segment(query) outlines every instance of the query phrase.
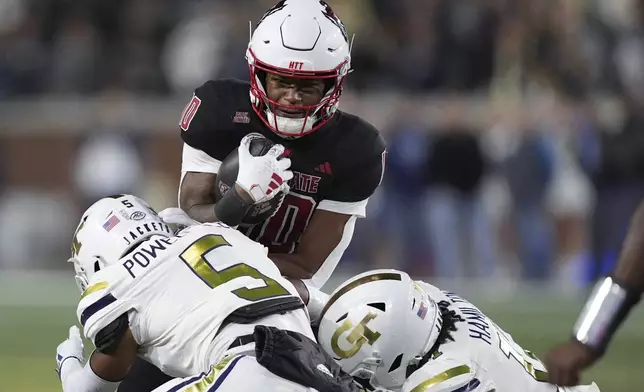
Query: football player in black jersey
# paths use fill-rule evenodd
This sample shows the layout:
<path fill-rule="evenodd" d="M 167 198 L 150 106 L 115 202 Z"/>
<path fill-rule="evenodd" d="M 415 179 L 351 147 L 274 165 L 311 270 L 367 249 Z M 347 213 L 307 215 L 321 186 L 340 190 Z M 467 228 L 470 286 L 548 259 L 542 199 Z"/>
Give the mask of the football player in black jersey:
<path fill-rule="evenodd" d="M 294 177 L 290 182 L 290 191 L 275 215 L 263 223 L 250 227 L 240 227 L 249 237 L 267 246 L 271 256 L 285 276 L 310 280 L 319 287 L 329 278 L 351 238 L 356 217 L 364 217 L 367 202 L 381 181 L 385 156 L 385 142 L 376 129 L 359 117 L 337 110 L 343 84 L 350 68 L 349 42 L 342 23 L 325 3 L 317 0 L 297 1 L 281 1 L 264 15 L 253 33 L 247 52 L 251 84 L 231 79 L 209 81 L 197 88 L 180 121 L 181 135 L 184 142 L 179 204 L 193 219 L 204 222 L 221 220 L 216 214 L 213 196 L 216 176 L 222 160 L 237 147 L 245 135 L 256 132 L 285 147 Z"/>
<path fill-rule="evenodd" d="M 306 280 L 311 293 L 322 286 L 331 275 L 352 238 L 356 218 L 364 217 L 368 200 L 382 180 L 387 146 L 377 130 L 362 118 L 337 110 L 344 82 L 350 70 L 350 45 L 344 25 L 323 0 L 283 0 L 267 11 L 255 28 L 246 53 L 250 74 L 250 83 L 230 79 L 209 81 L 196 89 L 180 120 L 181 136 L 183 140 L 182 175 L 179 193 L 179 206 L 192 218 L 200 222 L 227 221 L 229 210 L 223 220 L 215 205 L 214 192 L 216 176 L 223 159 L 239 146 L 243 136 L 257 132 L 285 148 L 284 157 L 290 158 L 293 177 L 289 182 L 290 190 L 274 215 L 264 222 L 253 226 L 238 226 L 246 235 L 268 247 L 270 257 L 286 277 Z M 159 370 L 139 360 L 119 388 L 120 392 L 145 391 L 168 380 Z"/>
<path fill-rule="evenodd" d="M 616 265 L 611 275 L 597 282 L 574 326 L 571 340 L 552 349 L 546 357 L 546 364 L 551 382 L 558 385 L 565 386 L 575 385 L 579 381 L 580 372 L 593 364 L 603 355 L 614 333 L 629 313 L 633 306 L 637 304 L 644 290 L 644 200 L 634 214 L 627 235 Z"/>

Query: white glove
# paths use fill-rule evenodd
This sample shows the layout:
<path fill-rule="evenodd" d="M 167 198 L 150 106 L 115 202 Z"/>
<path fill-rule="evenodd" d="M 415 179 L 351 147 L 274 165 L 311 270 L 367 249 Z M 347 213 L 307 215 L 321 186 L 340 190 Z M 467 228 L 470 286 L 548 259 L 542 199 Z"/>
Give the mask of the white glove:
<path fill-rule="evenodd" d="M 257 136 L 247 135 L 242 140 L 238 148 L 239 166 L 238 174 L 236 183 L 249 194 L 255 203 L 270 200 L 281 191 L 287 189 L 286 183 L 293 177 L 293 172 L 289 170 L 292 161 L 288 158 L 277 159 L 284 151 L 284 147 L 278 144 L 274 145 L 264 156 L 253 156 L 250 152 L 250 143 Z"/>
<path fill-rule="evenodd" d="M 170 207 L 163 210 L 158 214 L 161 219 L 167 224 L 173 224 L 177 225 L 186 226 L 186 227 L 200 224 L 200 222 L 194 220 L 187 215 L 181 208 L 174 207 Z"/>
<path fill-rule="evenodd" d="M 274 209 L 273 212 L 269 218 L 273 217 L 281 207 L 287 194 L 289 193 L 290 189 L 290 188 L 287 182 L 284 182 L 282 186 L 274 193 L 276 194 L 280 194 L 280 198 L 277 205 Z M 282 191 L 281 195 L 280 191 Z"/>
<path fill-rule="evenodd" d="M 56 358 L 57 362 L 57 366 L 56 370 L 59 376 L 61 376 L 61 370 L 63 365 L 66 360 L 77 360 L 82 365 L 84 362 L 84 347 L 79 328 L 75 325 L 69 328 L 69 337 L 60 344 L 58 345 Z"/>

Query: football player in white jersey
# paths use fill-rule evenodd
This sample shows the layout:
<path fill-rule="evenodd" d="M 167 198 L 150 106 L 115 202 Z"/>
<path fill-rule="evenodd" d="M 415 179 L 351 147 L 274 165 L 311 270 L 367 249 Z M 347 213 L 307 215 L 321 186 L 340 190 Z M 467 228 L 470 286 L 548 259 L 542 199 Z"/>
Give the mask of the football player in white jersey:
<path fill-rule="evenodd" d="M 97 347 L 85 364 L 79 328 L 71 327 L 69 339 L 60 344 L 57 350 L 58 369 L 64 392 L 114 392 L 136 358 L 140 356 L 173 377 L 189 377 L 172 381 L 158 390 L 277 391 L 306 391 L 353 384 L 353 380 L 315 344 L 309 316 L 294 284 L 282 277 L 263 246 L 250 240 L 238 231 L 220 223 L 201 224 L 189 227 L 176 234 L 145 202 L 131 195 L 118 195 L 99 200 L 85 212 L 74 236 L 71 261 L 74 265 L 77 282 L 82 292 L 77 313 L 85 335 Z M 280 359 L 292 352 L 296 355 L 305 355 L 308 366 L 285 375 L 279 367 Z M 280 351 L 280 345 L 289 342 L 298 347 Z M 287 358 L 289 367 L 300 360 Z M 348 386 L 334 390 L 354 390 Z"/>
<path fill-rule="evenodd" d="M 406 273 L 395 270 L 373 270 L 359 275 L 347 281 L 334 291 L 323 310 L 317 336 L 320 345 L 368 390 L 415 392 L 600 392 L 596 385 L 564 388 L 549 384 L 545 366 L 531 353 L 523 349 L 505 332 L 471 303 L 455 294 L 443 291 L 425 282 L 412 280 Z"/>

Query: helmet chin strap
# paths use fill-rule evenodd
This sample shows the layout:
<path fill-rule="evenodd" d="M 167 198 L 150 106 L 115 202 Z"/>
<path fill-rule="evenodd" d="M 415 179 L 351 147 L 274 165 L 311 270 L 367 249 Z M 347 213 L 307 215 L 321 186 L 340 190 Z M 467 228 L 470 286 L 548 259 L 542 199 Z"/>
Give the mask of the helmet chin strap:
<path fill-rule="evenodd" d="M 317 116 L 315 114 L 304 118 L 290 118 L 276 115 L 267 108 L 265 111 L 266 117 L 270 125 L 276 129 L 281 133 L 280 136 L 295 138 L 300 137 L 299 133 L 306 133 L 312 128 L 317 120 Z"/>

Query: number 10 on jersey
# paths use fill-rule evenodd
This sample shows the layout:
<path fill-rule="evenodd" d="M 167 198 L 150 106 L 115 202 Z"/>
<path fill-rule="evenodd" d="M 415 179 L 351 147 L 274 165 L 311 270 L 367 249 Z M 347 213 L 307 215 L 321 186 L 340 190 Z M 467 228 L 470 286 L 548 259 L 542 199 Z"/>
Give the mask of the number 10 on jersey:
<path fill-rule="evenodd" d="M 266 276 L 251 266 L 243 263 L 237 264 L 218 271 L 206 260 L 207 254 L 223 246 L 232 246 L 220 235 L 209 234 L 200 238 L 189 246 L 186 250 L 181 253 L 180 257 L 189 268 L 204 282 L 211 288 L 215 288 L 234 279 L 246 276 L 262 280 L 265 286 L 255 288 L 241 287 L 231 292 L 239 297 L 252 302 L 283 295 L 290 295 L 290 292 L 273 279 Z"/>

